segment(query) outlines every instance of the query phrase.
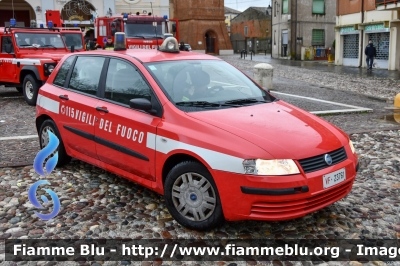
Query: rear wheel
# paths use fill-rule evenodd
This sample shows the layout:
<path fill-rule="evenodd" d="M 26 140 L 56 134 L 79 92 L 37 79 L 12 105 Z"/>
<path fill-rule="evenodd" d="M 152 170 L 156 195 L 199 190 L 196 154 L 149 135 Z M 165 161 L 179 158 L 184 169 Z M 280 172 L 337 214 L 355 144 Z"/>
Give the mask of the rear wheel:
<path fill-rule="evenodd" d="M 197 230 L 207 230 L 215 227 L 221 224 L 224 220 L 221 204 L 217 188 L 212 177 L 206 168 L 201 163 L 190 161 L 185 161 L 175 166 L 168 174 L 165 182 L 164 193 L 167 208 L 176 221 L 186 227 Z"/>
<path fill-rule="evenodd" d="M 54 134 L 56 135 L 59 140 L 59 144 L 57 149 L 55 150 L 51 156 L 56 152 L 58 151 L 58 159 L 57 166 L 61 166 L 66 164 L 70 162 L 71 158 L 72 157 L 68 156 L 65 150 L 60 134 L 56 125 L 53 120 L 49 119 L 48 119 L 44 121 L 40 127 L 39 133 L 40 147 L 42 149 L 48 145 L 49 141 L 49 137 L 47 131 L 49 131 Z"/>
<path fill-rule="evenodd" d="M 26 101 L 29 105 L 35 106 L 40 86 L 40 81 L 39 81 L 34 77 L 32 75 L 28 74 L 29 75 L 26 75 L 23 81 L 23 94 Z"/>

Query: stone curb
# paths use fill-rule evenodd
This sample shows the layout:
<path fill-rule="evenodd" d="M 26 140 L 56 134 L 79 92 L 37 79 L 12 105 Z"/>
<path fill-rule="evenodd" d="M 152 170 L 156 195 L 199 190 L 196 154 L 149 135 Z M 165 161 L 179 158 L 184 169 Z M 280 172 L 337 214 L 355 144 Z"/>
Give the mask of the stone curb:
<path fill-rule="evenodd" d="M 394 102 L 394 96 L 393 99 L 385 98 L 371 95 L 362 93 L 345 90 L 327 86 L 320 86 L 320 88 L 324 88 L 332 90 L 340 91 L 350 93 L 357 95 L 364 96 L 370 99 L 382 102 L 391 103 L 393 104 Z"/>

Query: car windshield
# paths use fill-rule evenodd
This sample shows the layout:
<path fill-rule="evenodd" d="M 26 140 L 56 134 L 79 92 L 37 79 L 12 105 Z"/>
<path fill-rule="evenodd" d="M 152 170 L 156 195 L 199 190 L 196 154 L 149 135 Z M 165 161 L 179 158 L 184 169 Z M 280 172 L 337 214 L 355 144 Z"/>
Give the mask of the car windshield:
<path fill-rule="evenodd" d="M 50 33 L 49 34 L 43 33 L 17 33 L 16 32 L 15 37 L 17 41 L 17 45 L 21 48 L 28 48 L 32 47 L 41 48 L 65 48 L 65 46 L 60 34 Z"/>
<path fill-rule="evenodd" d="M 276 100 L 272 96 L 258 86 L 239 70 L 224 61 L 216 60 L 181 60 L 179 61 L 152 62 L 146 64 L 147 68 L 151 73 L 170 100 L 179 108 L 186 111 L 196 111 L 200 109 L 229 108 L 266 103 Z"/>
<path fill-rule="evenodd" d="M 74 49 L 76 50 L 83 49 L 82 35 L 77 33 L 62 33 L 62 36 L 65 42 L 68 49 L 71 50 L 71 46 L 74 45 Z"/>
<path fill-rule="evenodd" d="M 152 24 L 154 22 L 150 21 L 135 21 L 135 23 L 127 23 L 125 27 L 125 33 L 127 38 L 155 38 L 156 36 L 162 38 L 165 32 L 164 31 L 164 27 L 162 27 L 162 22 L 157 22 L 156 32 Z"/>

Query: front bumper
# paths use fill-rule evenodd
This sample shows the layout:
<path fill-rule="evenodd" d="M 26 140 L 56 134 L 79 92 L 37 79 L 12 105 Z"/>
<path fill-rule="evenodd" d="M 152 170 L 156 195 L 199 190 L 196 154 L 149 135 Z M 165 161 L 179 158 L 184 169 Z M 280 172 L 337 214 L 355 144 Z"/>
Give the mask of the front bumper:
<path fill-rule="evenodd" d="M 229 221 L 240 220 L 260 220 L 275 221 L 292 219 L 301 217 L 330 205 L 346 196 L 351 191 L 356 175 L 357 162 L 348 159 L 336 165 L 328 167 L 324 169 L 306 174 L 301 174 L 285 176 L 260 176 L 236 174 L 233 173 L 211 170 L 213 176 L 218 189 L 225 219 Z M 326 189 L 323 188 L 323 175 L 333 172 L 345 167 L 346 175 L 346 180 L 340 183 Z"/>

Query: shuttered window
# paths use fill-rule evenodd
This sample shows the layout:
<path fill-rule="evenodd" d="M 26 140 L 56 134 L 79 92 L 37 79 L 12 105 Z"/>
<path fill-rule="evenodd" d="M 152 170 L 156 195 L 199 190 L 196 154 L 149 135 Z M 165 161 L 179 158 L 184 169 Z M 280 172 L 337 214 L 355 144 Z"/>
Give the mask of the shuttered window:
<path fill-rule="evenodd" d="M 324 46 L 325 44 L 325 33 L 323 29 L 313 29 L 312 32 L 312 45 L 315 46 Z"/>
<path fill-rule="evenodd" d="M 313 0 L 313 6 L 312 13 L 315 14 L 325 14 L 325 0 Z"/>
<path fill-rule="evenodd" d="M 289 0 L 282 0 L 282 14 L 287 14 L 288 12 L 288 4 Z"/>

